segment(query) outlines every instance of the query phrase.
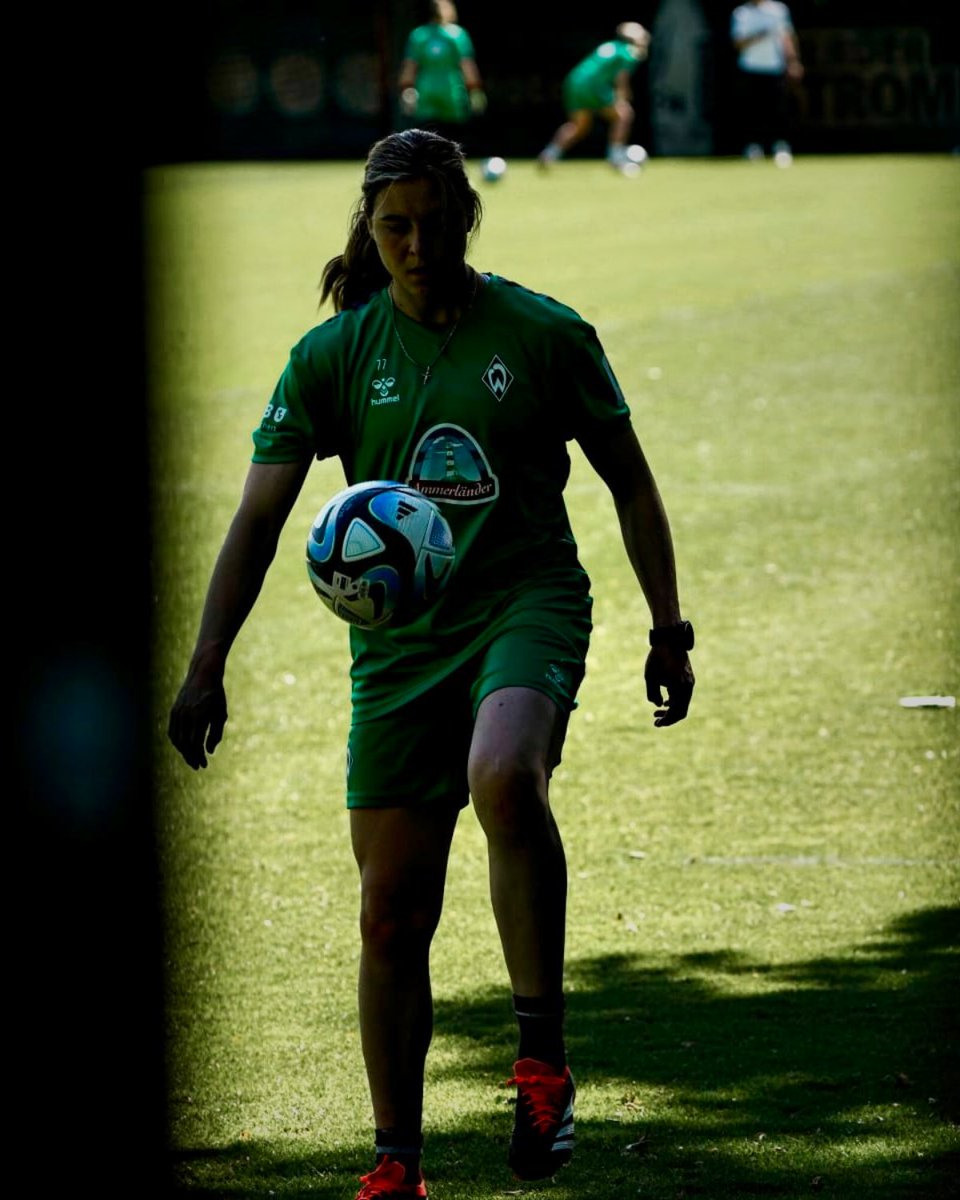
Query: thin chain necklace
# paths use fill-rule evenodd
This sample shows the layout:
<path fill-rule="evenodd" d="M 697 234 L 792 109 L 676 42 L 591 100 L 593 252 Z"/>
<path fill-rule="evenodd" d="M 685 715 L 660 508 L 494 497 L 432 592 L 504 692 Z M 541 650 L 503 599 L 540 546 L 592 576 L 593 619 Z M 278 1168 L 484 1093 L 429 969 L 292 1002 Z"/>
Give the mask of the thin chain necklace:
<path fill-rule="evenodd" d="M 423 370 L 423 385 L 428 383 L 434 366 L 441 357 L 457 331 L 463 319 L 471 308 L 476 297 L 479 283 L 479 275 L 474 271 L 473 276 L 473 285 L 469 300 L 461 312 L 457 320 L 453 325 L 433 359 L 428 364 L 422 364 L 409 353 L 401 337 L 396 320 L 396 311 L 397 307 L 392 295 L 392 284 L 388 290 L 391 306 L 391 316 L 395 335 L 400 348 L 407 360 L 419 370 Z"/>

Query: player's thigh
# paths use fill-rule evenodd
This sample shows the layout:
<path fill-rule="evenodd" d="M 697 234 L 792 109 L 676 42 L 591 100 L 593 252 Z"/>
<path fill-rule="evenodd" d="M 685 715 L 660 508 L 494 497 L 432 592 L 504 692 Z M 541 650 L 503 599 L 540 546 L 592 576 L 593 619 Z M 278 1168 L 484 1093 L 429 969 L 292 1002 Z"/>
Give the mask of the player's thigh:
<path fill-rule="evenodd" d="M 601 116 L 607 124 L 632 118 L 633 114 L 633 108 L 629 101 L 619 98 L 613 100 L 600 111 Z"/>
<path fill-rule="evenodd" d="M 577 108 L 568 112 L 568 118 L 569 124 L 573 127 L 576 132 L 577 136 L 582 137 L 589 133 L 593 125 L 594 117 L 594 110 L 582 108 Z"/>
<path fill-rule="evenodd" d="M 468 683 L 461 677 L 444 680 L 398 709 L 375 718 L 354 721 L 349 732 L 347 751 L 347 809 L 433 808 L 446 806 L 457 811 L 468 803 L 466 765 L 473 724 L 473 715 Z"/>
<path fill-rule="evenodd" d="M 511 779 L 532 781 L 542 788 L 559 762 L 570 712 L 576 705 L 576 697 L 584 675 L 591 630 L 589 598 L 582 594 L 544 591 L 538 598 L 537 610 L 518 612 L 487 648 L 476 671 L 473 686 L 473 700 L 476 716 L 470 753 L 468 777 L 475 803 L 478 793 L 509 785 Z"/>
<path fill-rule="evenodd" d="M 450 846 L 459 811 L 447 804 L 409 807 L 357 808 L 350 810 L 351 841 L 361 880 L 361 922 L 365 932 L 387 942 L 410 934 L 431 936 L 440 918 Z"/>
<path fill-rule="evenodd" d="M 539 785 L 545 784 L 560 758 L 569 716 L 549 694 L 531 687 L 507 686 L 488 694 L 478 709 L 470 751 L 469 776 L 474 795 L 492 784 L 508 788 L 513 783 Z"/>

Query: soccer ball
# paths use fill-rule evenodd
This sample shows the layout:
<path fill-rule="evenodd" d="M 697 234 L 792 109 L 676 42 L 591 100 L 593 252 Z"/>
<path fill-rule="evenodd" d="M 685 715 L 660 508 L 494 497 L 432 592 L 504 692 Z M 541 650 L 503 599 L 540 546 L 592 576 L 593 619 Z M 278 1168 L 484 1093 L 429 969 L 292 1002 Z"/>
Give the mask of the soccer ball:
<path fill-rule="evenodd" d="M 645 148 L 638 144 L 632 144 L 626 147 L 625 154 L 624 168 L 627 173 L 634 174 L 638 174 L 647 162 L 649 156 Z"/>
<path fill-rule="evenodd" d="M 495 183 L 500 181 L 505 176 L 507 169 L 507 163 L 502 157 L 496 156 L 485 159 L 482 168 L 482 176 L 484 181 L 488 183 Z"/>
<path fill-rule="evenodd" d="M 321 509 L 313 523 L 306 543 L 306 567 L 311 584 L 324 605 L 340 618 L 362 629 L 403 626 L 416 618 L 436 600 L 446 586 L 454 566 L 455 550 L 451 529 L 436 504 L 414 488 L 387 479 L 357 483 L 335 494 Z"/>

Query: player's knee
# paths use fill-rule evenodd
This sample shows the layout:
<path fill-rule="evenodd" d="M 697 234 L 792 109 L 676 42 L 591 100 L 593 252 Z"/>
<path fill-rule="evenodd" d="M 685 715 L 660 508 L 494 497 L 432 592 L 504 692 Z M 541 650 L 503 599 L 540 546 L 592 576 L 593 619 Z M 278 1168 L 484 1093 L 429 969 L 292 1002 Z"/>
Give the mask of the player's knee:
<path fill-rule="evenodd" d="M 536 833 L 545 825 L 547 810 L 547 774 L 541 765 L 526 761 L 480 760 L 471 763 L 469 780 L 471 795 L 481 824 L 488 836 L 513 840 L 522 840 Z"/>
<path fill-rule="evenodd" d="M 389 959 L 407 958 L 427 951 L 439 920 L 439 911 L 436 905 L 417 900 L 412 894 L 416 888 L 405 888 L 403 895 L 365 888 L 362 894 L 360 917 L 360 935 L 365 948 L 380 958 Z"/>

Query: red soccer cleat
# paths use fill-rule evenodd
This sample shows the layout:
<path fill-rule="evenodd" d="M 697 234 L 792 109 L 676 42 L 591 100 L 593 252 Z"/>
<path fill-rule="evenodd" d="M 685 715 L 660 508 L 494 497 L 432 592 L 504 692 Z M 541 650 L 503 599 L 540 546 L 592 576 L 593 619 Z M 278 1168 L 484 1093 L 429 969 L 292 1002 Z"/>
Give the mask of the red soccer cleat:
<path fill-rule="evenodd" d="M 525 1058 L 515 1062 L 513 1078 L 507 1082 L 518 1087 L 515 1123 L 507 1162 L 518 1179 L 533 1180 L 550 1177 L 571 1159 L 574 1143 L 574 1124 L 573 1109 L 575 1090 L 573 1078 L 568 1067 L 560 1074 L 552 1066 L 535 1059 Z"/>
<path fill-rule="evenodd" d="M 403 1164 L 385 1156 L 372 1172 L 360 1177 L 361 1188 L 355 1200 L 424 1200 L 428 1195 L 422 1173 L 416 1183 L 405 1182 L 406 1174 Z"/>

